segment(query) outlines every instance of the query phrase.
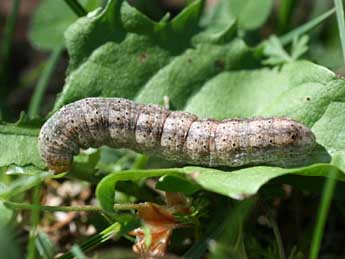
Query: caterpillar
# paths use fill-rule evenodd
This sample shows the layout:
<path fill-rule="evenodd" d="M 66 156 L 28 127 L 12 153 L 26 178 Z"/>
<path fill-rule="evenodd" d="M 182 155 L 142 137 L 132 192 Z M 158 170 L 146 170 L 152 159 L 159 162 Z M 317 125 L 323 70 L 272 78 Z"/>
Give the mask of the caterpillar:
<path fill-rule="evenodd" d="M 67 105 L 63 107 L 57 112 L 42 126 L 39 136 L 39 148 L 40 154 L 50 170 L 57 172 L 63 172 L 70 169 L 73 161 L 73 156 L 79 153 L 80 148 L 98 147 L 105 145 L 116 148 L 128 148 L 138 152 L 160 157 L 178 162 L 213 167 L 223 166 L 236 167 L 251 164 L 265 164 L 278 165 L 290 160 L 305 156 L 313 149 L 316 143 L 314 134 L 304 125 L 291 119 L 285 118 L 226 119 L 221 121 L 210 119 L 201 119 L 190 113 L 178 111 L 170 111 L 157 105 L 138 104 L 130 100 L 119 98 L 95 98 L 83 99 Z"/>

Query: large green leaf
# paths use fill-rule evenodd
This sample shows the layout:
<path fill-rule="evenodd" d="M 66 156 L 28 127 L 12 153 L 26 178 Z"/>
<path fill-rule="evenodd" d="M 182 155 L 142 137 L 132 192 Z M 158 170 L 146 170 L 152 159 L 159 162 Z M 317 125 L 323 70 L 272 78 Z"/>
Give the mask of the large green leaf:
<path fill-rule="evenodd" d="M 66 43 L 70 58 L 69 75 L 62 93 L 55 105 L 56 109 L 65 104 L 87 96 L 121 96 L 129 98 L 133 98 L 140 87 L 161 68 L 168 63 L 173 55 L 180 53 L 190 44 L 190 39 L 197 31 L 198 18 L 201 11 L 202 1 L 195 1 L 171 21 L 154 22 L 126 3 L 119 0 L 111 0 L 101 13 L 94 13 L 80 19 L 69 28 L 66 33 Z"/>

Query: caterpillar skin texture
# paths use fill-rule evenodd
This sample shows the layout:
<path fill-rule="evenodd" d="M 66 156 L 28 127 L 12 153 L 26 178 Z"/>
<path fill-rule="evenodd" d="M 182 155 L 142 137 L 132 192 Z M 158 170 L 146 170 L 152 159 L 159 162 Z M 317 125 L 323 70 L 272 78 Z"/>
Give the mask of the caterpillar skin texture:
<path fill-rule="evenodd" d="M 159 106 L 138 104 L 126 99 L 116 98 L 86 98 L 65 106 L 51 117 L 42 127 L 39 137 L 39 148 L 40 154 L 50 170 L 57 172 L 64 172 L 71 168 L 73 156 L 79 153 L 80 148 L 97 147 L 104 145 L 116 148 L 128 148 L 141 153 L 162 157 L 168 160 L 211 167 L 222 166 L 235 167 L 250 164 L 267 164 L 278 165 L 290 160 L 303 157 L 312 150 L 316 143 L 315 137 L 309 128 L 291 119 L 283 118 L 229 119 L 221 121 L 209 119 L 200 119 L 196 116 L 186 112 L 170 111 Z"/>

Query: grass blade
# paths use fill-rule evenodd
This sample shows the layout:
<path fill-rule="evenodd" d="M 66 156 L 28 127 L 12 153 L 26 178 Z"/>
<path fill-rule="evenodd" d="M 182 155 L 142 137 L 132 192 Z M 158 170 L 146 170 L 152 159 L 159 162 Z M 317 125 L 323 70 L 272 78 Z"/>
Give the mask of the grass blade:
<path fill-rule="evenodd" d="M 298 37 L 306 33 L 322 23 L 335 13 L 335 8 L 333 8 L 318 16 L 304 24 L 296 28 L 288 33 L 284 35 L 279 38 L 282 44 L 285 45 L 291 42 L 292 42 L 295 37 Z"/>
<path fill-rule="evenodd" d="M 319 252 L 323 235 L 326 222 L 331 202 L 332 198 L 336 185 L 336 178 L 338 173 L 337 169 L 333 169 L 330 173 L 330 176 L 326 181 L 322 197 L 321 198 L 321 202 L 318 213 L 317 218 L 316 224 L 312 238 L 311 246 L 310 251 L 310 259 L 317 259 L 318 257 Z"/>
<path fill-rule="evenodd" d="M 31 230 L 30 230 L 28 246 L 27 259 L 33 259 L 37 258 L 36 241 L 37 231 L 37 226 L 39 222 L 40 212 L 39 208 L 33 208 L 31 212 Z M 34 205 L 38 205 L 40 204 L 41 190 L 41 183 L 34 188 L 33 193 L 32 201 Z"/>
<path fill-rule="evenodd" d="M 56 47 L 51 54 L 47 62 L 46 66 L 45 66 L 36 86 L 28 108 L 28 114 L 31 118 L 36 117 L 39 115 L 39 110 L 41 106 L 45 91 L 47 89 L 49 81 L 58 61 L 64 48 L 63 44 L 60 46 Z"/>
<path fill-rule="evenodd" d="M 334 0 L 336 12 L 337 19 L 338 25 L 339 34 L 341 42 L 342 49 L 344 61 L 345 64 L 345 28 L 344 13 L 343 0 Z"/>
<path fill-rule="evenodd" d="M 86 252 L 112 238 L 112 237 L 121 235 L 121 224 L 117 222 L 108 227 L 98 234 L 97 234 L 86 241 L 80 246 L 80 250 L 84 252 Z M 63 255 L 56 258 L 59 259 L 71 259 L 75 258 L 75 256 L 73 252 L 68 252 Z"/>

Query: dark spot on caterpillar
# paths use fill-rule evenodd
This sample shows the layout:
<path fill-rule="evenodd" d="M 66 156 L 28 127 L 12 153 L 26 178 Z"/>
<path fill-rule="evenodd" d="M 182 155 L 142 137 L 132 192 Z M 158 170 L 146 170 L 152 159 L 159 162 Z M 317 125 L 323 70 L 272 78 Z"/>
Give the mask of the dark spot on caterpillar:
<path fill-rule="evenodd" d="M 81 142 L 83 148 L 107 145 L 117 148 L 121 147 L 128 148 L 155 156 L 160 156 L 166 159 L 189 164 L 208 166 L 241 166 L 252 162 L 261 163 L 279 163 L 291 158 L 286 153 L 291 152 L 293 156 L 301 156 L 310 152 L 315 144 L 315 138 L 312 132 L 298 122 L 285 118 L 230 119 L 221 121 L 206 119 L 200 120 L 194 115 L 183 112 L 172 112 L 154 105 L 147 105 L 137 104 L 128 100 L 113 98 L 89 98 L 68 105 L 68 109 L 63 108 L 51 117 L 42 127 L 39 138 L 39 148 L 41 156 L 51 170 L 58 172 L 67 171 L 71 166 L 75 152 Z M 147 119 L 145 125 L 138 124 L 138 119 L 143 112 Z M 70 118 L 73 128 L 66 127 L 65 117 Z M 161 139 L 170 139 L 166 145 L 162 145 Z M 250 141 L 242 141 L 243 136 L 250 136 Z M 301 141 L 296 142 L 289 139 L 300 137 Z M 205 145 L 207 140 L 212 139 L 212 145 Z M 102 113 L 104 108 L 114 112 Z M 212 161 L 210 161 L 208 152 L 212 152 Z M 272 123 L 271 127 L 263 127 L 267 123 Z M 74 145 L 70 150 L 65 148 L 69 145 Z M 266 145 L 272 143 L 275 139 L 275 146 Z M 84 111 L 93 112 L 92 116 L 86 113 Z M 284 137 L 286 133 L 290 134 L 288 139 Z M 269 136 L 273 139 L 267 139 L 262 136 Z M 150 123 L 153 117 L 156 123 Z M 238 149 L 236 143 L 242 143 Z M 61 129 L 64 134 L 57 134 Z M 260 145 L 255 144 L 260 138 Z M 131 117 L 128 110 L 130 106 Z"/>
<path fill-rule="evenodd" d="M 306 97 L 306 101 L 310 101 L 312 99 L 310 97 Z"/>

